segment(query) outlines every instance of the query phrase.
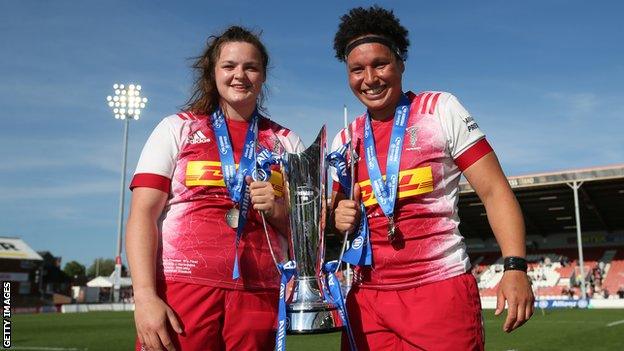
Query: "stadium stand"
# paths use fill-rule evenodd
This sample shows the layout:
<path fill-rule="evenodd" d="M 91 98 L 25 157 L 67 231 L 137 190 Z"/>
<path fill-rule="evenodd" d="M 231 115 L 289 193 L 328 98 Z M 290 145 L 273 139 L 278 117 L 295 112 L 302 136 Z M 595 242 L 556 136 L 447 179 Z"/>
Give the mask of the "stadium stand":
<path fill-rule="evenodd" d="M 555 298 L 580 297 L 579 280 L 581 279 L 579 265 L 578 252 L 570 249 L 562 249 L 539 253 L 534 253 L 527 255 L 528 264 L 528 274 L 531 280 L 536 296 L 540 298 Z M 594 247 L 588 249 L 584 266 L 585 280 L 592 298 L 617 298 L 616 293 L 620 288 L 624 288 L 624 247 L 617 248 L 606 248 Z M 473 262 L 473 273 L 477 279 L 480 292 L 482 297 L 491 297 L 496 296 L 496 290 L 503 274 L 502 258 L 499 253 L 477 254 Z M 604 294 L 605 289 L 608 293 Z"/>
<path fill-rule="evenodd" d="M 614 296 L 616 292 L 620 289 L 624 289 L 624 248 L 623 248 L 617 252 L 617 253 L 606 267 L 606 275 L 603 281 L 603 289 L 605 289 Z"/>
<path fill-rule="evenodd" d="M 582 278 L 585 283 L 587 294 L 594 298 L 617 298 L 617 291 L 621 288 L 624 295 L 624 218 L 621 214 L 624 201 L 624 165 L 609 166 L 511 177 L 508 180 L 522 209 L 526 226 L 526 240 L 531 279 L 537 296 L 548 298 L 581 297 L 580 284 Z M 460 186 L 459 208 L 460 230 L 465 237 L 467 249 L 473 264 L 472 272 L 477 278 L 482 297 L 494 296 L 502 275 L 502 261 L 499 248 L 489 225 L 483 204 L 469 184 L 464 182 Z M 580 233 L 583 249 L 583 278 L 581 274 L 577 234 L 577 225 L 581 228 Z M 575 198 L 577 203 L 581 221 L 577 224 Z"/>

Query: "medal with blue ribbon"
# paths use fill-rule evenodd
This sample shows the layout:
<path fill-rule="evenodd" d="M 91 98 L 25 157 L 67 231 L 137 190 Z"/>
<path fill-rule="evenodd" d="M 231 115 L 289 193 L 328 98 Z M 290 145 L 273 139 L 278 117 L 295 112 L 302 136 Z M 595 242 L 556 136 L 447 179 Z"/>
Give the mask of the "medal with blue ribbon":
<path fill-rule="evenodd" d="M 286 348 L 285 338 L 288 325 L 286 310 L 286 286 L 291 279 L 296 275 L 296 261 L 288 261 L 282 264 L 278 263 L 277 259 L 273 251 L 271 241 L 266 226 L 266 220 L 261 212 L 266 237 L 272 257 L 280 275 L 280 284 L 278 306 L 278 320 L 275 344 L 275 351 L 284 351 Z M 252 176 L 255 181 L 269 181 L 271 174 L 271 166 L 282 162 L 283 158 L 265 148 L 261 148 L 261 151 L 257 154 L 256 161 Z"/>
<path fill-rule="evenodd" d="M 296 263 L 293 261 L 289 261 L 283 264 L 278 264 L 278 268 L 281 273 L 281 277 L 279 294 L 278 315 L 278 321 L 275 345 L 275 351 L 283 351 L 287 348 L 285 343 L 287 323 L 286 312 L 286 285 L 296 273 Z"/>
<path fill-rule="evenodd" d="M 246 134 L 244 147 L 238 170 L 236 168 L 233 150 L 228 131 L 225 116 L 219 107 L 211 116 L 212 126 L 217 139 L 222 171 L 225 184 L 231 199 L 241 209 L 239 214 L 235 207 L 227 212 L 226 220 L 231 227 L 236 228 L 235 251 L 235 255 L 232 278 L 237 280 L 240 276 L 239 269 L 238 248 L 247 219 L 250 203 L 250 198 L 245 179 L 246 176 L 251 174 L 252 169 L 255 165 L 256 150 L 255 149 L 258 124 L 258 115 L 257 110 L 254 111 Z"/>
<path fill-rule="evenodd" d="M 326 276 L 326 284 L 323 285 L 324 290 L 324 294 L 330 303 L 334 304 L 338 309 L 339 314 L 341 318 L 347 334 L 350 348 L 351 351 L 357 351 L 355 341 L 348 316 L 345 303 L 342 292 L 341 286 L 339 281 L 335 274 L 335 273 L 341 263 L 338 261 L 331 261 L 324 264 L 323 268 Z"/>
<path fill-rule="evenodd" d="M 410 110 L 409 106 L 410 102 L 406 95 L 402 94 L 401 99 L 395 110 L 392 132 L 388 150 L 385 182 L 382 177 L 379 165 L 377 159 L 377 155 L 374 138 L 372 131 L 370 117 L 369 113 L 366 114 L 364 130 L 364 140 L 366 164 L 374 193 L 378 203 L 388 220 L 388 231 L 387 235 L 390 242 L 394 240 L 396 235 L 395 230 L 394 209 L 397 196 L 398 182 L 398 178 L 403 141 Z"/>
<path fill-rule="evenodd" d="M 327 155 L 327 160 L 329 165 L 335 169 L 338 177 L 339 182 L 343 190 L 346 195 L 350 194 L 351 190 L 351 177 L 348 171 L 347 159 L 346 155 L 349 149 L 350 141 L 340 146 L 338 150 L 332 152 Z"/>
<path fill-rule="evenodd" d="M 342 261 L 359 266 L 372 264 L 372 251 L 369 238 L 368 222 L 367 221 L 365 207 L 361 204 L 360 209 L 361 217 L 358 235 L 353 240 L 349 248 L 340 256 Z M 339 182 L 346 196 L 351 195 L 352 180 L 352 174 L 348 172 L 347 154 L 350 150 L 351 139 L 342 145 L 335 151 L 330 153 L 327 157 L 329 165 L 335 168 Z M 354 157 L 351 154 L 351 168 L 355 167 Z"/>

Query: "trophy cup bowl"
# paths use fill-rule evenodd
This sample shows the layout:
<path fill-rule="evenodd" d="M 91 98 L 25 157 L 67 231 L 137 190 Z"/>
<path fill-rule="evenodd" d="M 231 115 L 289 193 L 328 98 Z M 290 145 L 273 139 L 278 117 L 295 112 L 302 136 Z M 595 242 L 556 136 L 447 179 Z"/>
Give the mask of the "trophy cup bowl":
<path fill-rule="evenodd" d="M 287 306 L 288 333 L 297 334 L 318 333 L 336 331 L 342 327 L 342 323 L 335 305 L 327 302 L 324 298 L 321 287 L 322 269 L 324 258 L 324 236 L 326 209 L 326 129 L 323 125 L 314 143 L 300 154 L 286 153 L 285 185 L 290 223 L 291 235 L 290 249 L 291 255 L 297 263 L 297 273 L 295 277 L 294 288 L 291 302 Z"/>

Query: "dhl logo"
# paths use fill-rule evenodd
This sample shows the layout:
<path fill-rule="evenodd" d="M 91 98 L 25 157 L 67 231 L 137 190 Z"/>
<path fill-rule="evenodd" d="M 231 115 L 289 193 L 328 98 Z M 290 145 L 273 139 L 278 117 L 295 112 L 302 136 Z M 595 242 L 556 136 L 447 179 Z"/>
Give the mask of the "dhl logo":
<path fill-rule="evenodd" d="M 431 166 L 416 168 L 399 172 L 398 198 L 404 198 L 434 191 L 433 190 L 433 179 Z M 360 184 L 361 190 L 361 199 L 365 206 L 370 206 L 378 203 L 374 194 L 370 179 L 358 183 Z M 383 178 L 386 178 L 384 174 Z"/>
<path fill-rule="evenodd" d="M 189 161 L 186 168 L 185 183 L 186 187 L 199 186 L 212 186 L 225 187 L 220 161 Z M 284 190 L 283 185 L 283 175 L 278 171 L 272 171 L 271 176 L 269 180 L 275 191 L 276 196 L 282 197 Z M 236 164 L 236 168 L 238 168 L 238 164 Z"/>

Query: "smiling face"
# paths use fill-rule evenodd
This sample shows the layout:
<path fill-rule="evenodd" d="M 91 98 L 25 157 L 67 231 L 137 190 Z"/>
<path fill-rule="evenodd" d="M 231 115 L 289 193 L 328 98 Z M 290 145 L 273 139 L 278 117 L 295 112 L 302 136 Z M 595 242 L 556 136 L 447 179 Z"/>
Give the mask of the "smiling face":
<path fill-rule="evenodd" d="M 377 43 L 365 43 L 354 48 L 346 59 L 350 87 L 355 95 L 367 108 L 374 119 L 383 120 L 392 117 L 396 106 L 400 100 L 402 92 L 402 74 L 405 66 L 387 46 Z"/>
<path fill-rule="evenodd" d="M 265 80 L 265 68 L 262 63 L 261 55 L 258 49 L 252 44 L 245 42 L 228 42 L 221 45 L 219 56 L 216 62 L 215 69 L 215 79 L 216 85 L 220 98 L 220 104 L 226 114 L 235 110 L 239 112 L 244 119 L 255 107 L 257 99 L 262 89 L 262 85 Z"/>

